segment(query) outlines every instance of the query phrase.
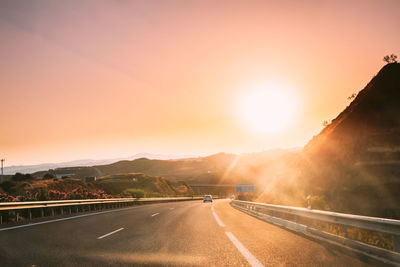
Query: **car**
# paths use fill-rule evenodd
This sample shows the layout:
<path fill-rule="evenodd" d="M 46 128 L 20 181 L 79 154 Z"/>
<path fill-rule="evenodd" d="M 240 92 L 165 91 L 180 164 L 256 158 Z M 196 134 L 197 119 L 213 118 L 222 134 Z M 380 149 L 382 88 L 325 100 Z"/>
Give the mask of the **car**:
<path fill-rule="evenodd" d="M 207 201 L 212 202 L 213 202 L 212 197 L 211 195 L 205 195 L 203 198 L 203 203 L 205 202 L 209 202 Z"/>

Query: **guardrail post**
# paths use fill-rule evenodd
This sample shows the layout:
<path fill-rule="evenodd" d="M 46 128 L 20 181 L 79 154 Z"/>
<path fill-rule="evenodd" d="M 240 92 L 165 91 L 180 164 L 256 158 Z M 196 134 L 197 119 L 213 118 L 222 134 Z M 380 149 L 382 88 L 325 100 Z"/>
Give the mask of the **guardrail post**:
<path fill-rule="evenodd" d="M 51 208 L 51 215 L 54 216 L 54 208 Z"/>
<path fill-rule="evenodd" d="M 44 209 L 42 207 L 40 210 L 41 217 L 44 217 Z"/>
<path fill-rule="evenodd" d="M 343 225 L 341 226 L 342 230 L 343 233 L 345 238 L 346 237 L 347 238 L 348 237 L 347 232 L 347 226 Z"/>
<path fill-rule="evenodd" d="M 32 220 L 32 213 L 30 209 L 28 209 L 28 216 L 29 220 Z"/>
<path fill-rule="evenodd" d="M 63 213 L 63 208 L 61 206 L 60 211 L 61 215 L 63 215 L 64 211 Z"/>
<path fill-rule="evenodd" d="M 16 212 L 16 222 L 20 221 L 19 220 L 19 212 Z"/>
<path fill-rule="evenodd" d="M 3 220 L 1 213 L 0 216 L 0 224 L 2 224 Z"/>
<path fill-rule="evenodd" d="M 393 250 L 396 252 L 400 252 L 400 236 L 398 235 L 394 235 L 393 238 Z"/>

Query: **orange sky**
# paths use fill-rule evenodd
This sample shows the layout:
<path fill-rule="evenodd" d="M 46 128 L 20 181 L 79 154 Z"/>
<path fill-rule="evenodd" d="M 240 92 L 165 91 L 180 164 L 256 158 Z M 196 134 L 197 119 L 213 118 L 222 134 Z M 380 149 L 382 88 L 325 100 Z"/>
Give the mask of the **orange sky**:
<path fill-rule="evenodd" d="M 222 151 L 239 153 L 265 150 L 269 148 L 302 146 L 322 129 L 322 121 L 332 119 L 349 103 L 347 97 L 363 88 L 383 64 L 382 57 L 389 53 L 400 53 L 400 36 L 398 32 L 400 8 L 400 1 L 216 1 L 42 1 L 10 1 L 0 2 L 0 82 L 1 112 L 0 157 L 6 158 L 6 165 L 62 161 L 86 158 L 109 158 L 132 155 L 141 152 L 202 155 Z M 273 135 L 262 135 L 249 131 L 238 119 L 238 99 L 247 93 L 255 82 L 269 83 L 272 79 L 293 85 L 291 89 L 299 103 L 296 116 L 284 131 Z"/>

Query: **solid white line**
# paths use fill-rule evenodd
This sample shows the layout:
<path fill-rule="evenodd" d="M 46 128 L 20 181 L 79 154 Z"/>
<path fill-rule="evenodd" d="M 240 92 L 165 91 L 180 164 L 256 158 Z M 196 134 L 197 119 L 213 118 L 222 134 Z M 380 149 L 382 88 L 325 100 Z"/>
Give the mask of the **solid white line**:
<path fill-rule="evenodd" d="M 225 227 L 225 225 L 220 219 L 214 210 L 214 206 L 211 207 L 212 213 L 219 226 L 224 227 Z"/>
<path fill-rule="evenodd" d="M 33 226 L 38 225 L 51 223 L 68 220 L 84 217 L 101 214 L 113 212 L 126 210 L 139 208 L 143 208 L 145 206 L 139 206 L 135 207 L 132 207 L 119 209 L 106 211 L 99 212 L 87 214 L 80 215 L 64 218 L 57 219 L 46 221 L 34 223 L 27 224 L 23 225 L 15 226 L 4 228 L 0 228 L 0 231 L 4 231 L 21 228 Z"/>
<path fill-rule="evenodd" d="M 256 267 L 263 267 L 264 265 L 255 258 L 240 241 L 230 232 L 225 232 L 228 237 L 235 246 L 248 262 L 251 266 Z"/>
<path fill-rule="evenodd" d="M 124 229 L 125 228 L 121 228 L 119 229 L 118 229 L 109 233 L 106 234 L 97 238 L 97 239 L 101 239 L 108 236 L 118 232 Z"/>
<path fill-rule="evenodd" d="M 150 215 L 153 217 L 160 214 L 161 213 L 156 213 L 154 214 Z"/>

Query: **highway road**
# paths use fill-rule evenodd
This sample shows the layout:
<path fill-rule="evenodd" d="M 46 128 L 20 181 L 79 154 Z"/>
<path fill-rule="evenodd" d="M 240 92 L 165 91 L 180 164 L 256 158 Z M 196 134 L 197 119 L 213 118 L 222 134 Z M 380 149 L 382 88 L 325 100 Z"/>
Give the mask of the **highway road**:
<path fill-rule="evenodd" d="M 58 221 L 49 221 L 43 224 L 34 224 L 24 227 L 0 229 L 0 266 L 353 266 L 375 266 L 375 264 L 350 253 L 315 241 L 252 217 L 231 207 L 228 200 L 218 200 L 211 204 L 198 201 L 176 202 L 145 205 L 132 207 Z"/>

